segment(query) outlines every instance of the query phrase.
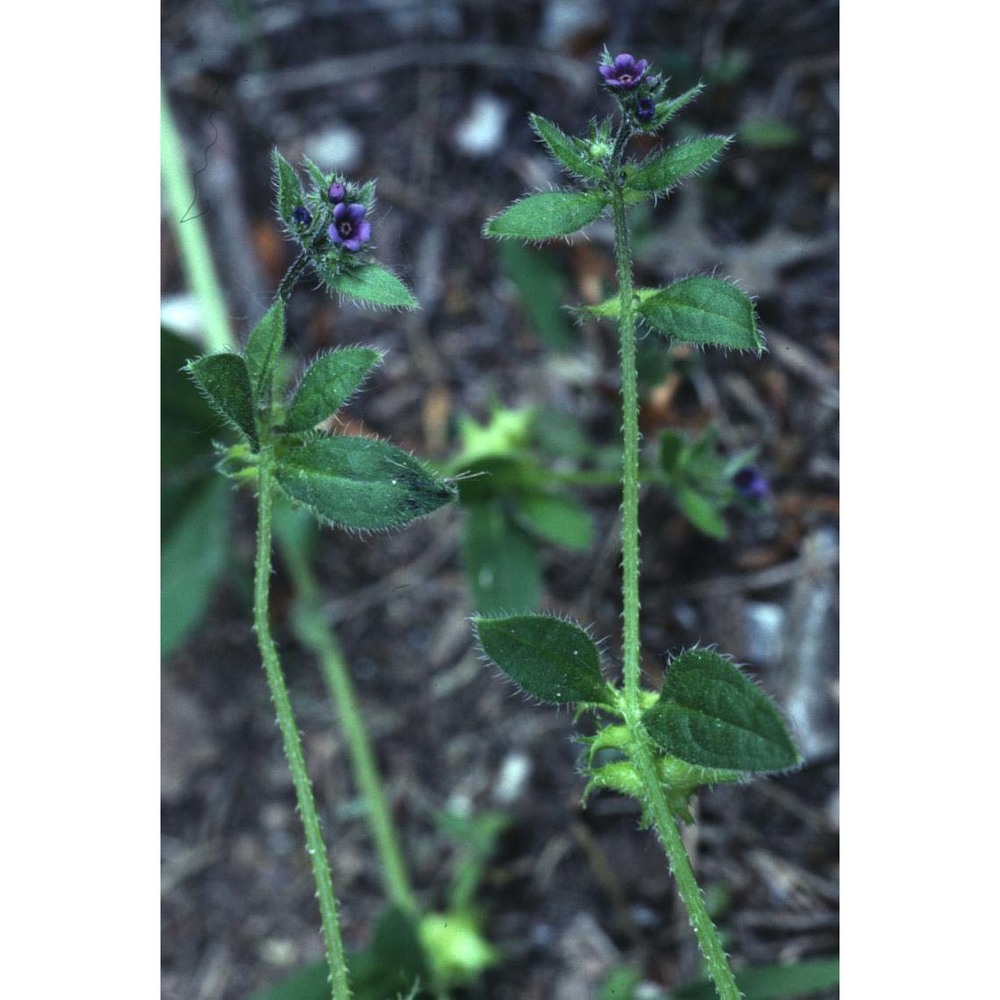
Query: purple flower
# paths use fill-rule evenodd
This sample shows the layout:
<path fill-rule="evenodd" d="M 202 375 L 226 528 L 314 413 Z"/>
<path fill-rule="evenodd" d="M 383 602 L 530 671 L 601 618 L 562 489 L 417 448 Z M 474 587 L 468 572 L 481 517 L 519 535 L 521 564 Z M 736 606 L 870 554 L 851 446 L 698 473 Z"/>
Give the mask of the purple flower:
<path fill-rule="evenodd" d="M 370 239 L 371 229 L 370 223 L 365 220 L 366 209 L 363 205 L 341 202 L 335 205 L 333 212 L 334 223 L 329 226 L 329 236 L 333 243 L 342 245 L 348 250 L 354 252 L 358 251 L 362 245 Z"/>
<path fill-rule="evenodd" d="M 769 487 L 767 480 L 757 467 L 750 465 L 742 468 L 734 474 L 732 482 L 739 495 L 748 501 L 762 501 L 768 495 Z"/>
<path fill-rule="evenodd" d="M 655 116 L 655 102 L 651 99 L 647 97 L 642 97 L 637 100 L 636 117 L 640 122 L 649 122 Z"/>
<path fill-rule="evenodd" d="M 298 206 L 293 211 L 291 217 L 294 222 L 299 225 L 306 226 L 310 225 L 312 221 L 312 216 L 308 209 L 303 206 Z"/>
<path fill-rule="evenodd" d="M 344 185 L 340 183 L 333 183 L 330 187 L 328 193 L 330 201 L 335 204 L 343 202 L 346 196 L 346 189 Z"/>
<path fill-rule="evenodd" d="M 648 65 L 647 61 L 643 59 L 635 61 L 630 54 L 623 53 L 616 56 L 612 65 L 600 65 L 599 71 L 608 86 L 625 90 L 630 90 L 636 87 L 647 71 Z"/>

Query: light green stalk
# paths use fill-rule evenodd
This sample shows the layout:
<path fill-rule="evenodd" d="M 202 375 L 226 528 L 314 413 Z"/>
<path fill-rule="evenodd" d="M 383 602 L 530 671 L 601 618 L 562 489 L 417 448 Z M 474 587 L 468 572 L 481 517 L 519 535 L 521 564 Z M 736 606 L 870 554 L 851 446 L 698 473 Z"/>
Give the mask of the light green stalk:
<path fill-rule="evenodd" d="M 364 724 L 361 708 L 339 643 L 327 624 L 320 608 L 319 588 L 307 560 L 295 545 L 282 545 L 282 555 L 294 581 L 298 604 L 292 625 L 299 641 L 316 655 L 348 747 L 355 782 L 366 804 L 368 822 L 379 859 L 379 866 L 388 896 L 396 906 L 411 916 L 417 916 L 418 908 L 403 858 L 396 830 L 387 805 L 370 740 Z"/>
<path fill-rule="evenodd" d="M 195 206 L 195 196 L 185 159 L 183 143 L 173 121 L 166 95 L 161 86 L 161 168 L 169 219 L 178 247 L 182 265 L 188 285 L 195 295 L 201 312 L 207 353 L 217 353 L 234 349 L 236 343 L 205 231 Z"/>

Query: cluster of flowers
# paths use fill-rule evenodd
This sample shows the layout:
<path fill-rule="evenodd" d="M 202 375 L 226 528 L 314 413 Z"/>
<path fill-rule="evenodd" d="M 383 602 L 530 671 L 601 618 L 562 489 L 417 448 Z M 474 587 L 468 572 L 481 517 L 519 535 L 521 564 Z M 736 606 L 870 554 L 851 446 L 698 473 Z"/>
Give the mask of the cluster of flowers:
<path fill-rule="evenodd" d="M 346 187 L 340 183 L 334 183 L 329 187 L 328 194 L 330 201 L 334 205 L 333 214 L 333 221 L 328 228 L 328 234 L 332 243 L 343 246 L 347 251 L 356 252 L 371 238 L 371 224 L 365 219 L 366 209 L 363 204 L 346 202 L 347 192 Z M 312 215 L 306 207 L 298 206 L 292 213 L 292 219 L 297 225 L 308 226 L 312 224 Z"/>
<path fill-rule="evenodd" d="M 636 119 L 643 124 L 651 122 L 655 115 L 656 103 L 652 94 L 658 89 L 662 78 L 658 75 L 647 77 L 648 63 L 645 59 L 635 60 L 631 54 L 621 53 L 611 61 L 598 67 L 607 87 L 616 92 L 625 104 L 625 99 L 634 96 L 635 100 L 633 109 Z"/>

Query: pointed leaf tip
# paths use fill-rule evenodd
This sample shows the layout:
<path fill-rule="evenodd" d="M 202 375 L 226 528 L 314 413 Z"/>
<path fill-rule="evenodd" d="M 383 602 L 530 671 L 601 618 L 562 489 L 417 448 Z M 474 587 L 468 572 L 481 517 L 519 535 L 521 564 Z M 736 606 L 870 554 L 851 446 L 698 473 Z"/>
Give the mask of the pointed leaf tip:
<path fill-rule="evenodd" d="M 371 370 L 381 361 L 382 353 L 374 348 L 354 346 L 340 348 L 318 357 L 307 369 L 289 406 L 282 432 L 302 432 L 311 430 L 338 411 L 345 402 L 355 393 Z"/>

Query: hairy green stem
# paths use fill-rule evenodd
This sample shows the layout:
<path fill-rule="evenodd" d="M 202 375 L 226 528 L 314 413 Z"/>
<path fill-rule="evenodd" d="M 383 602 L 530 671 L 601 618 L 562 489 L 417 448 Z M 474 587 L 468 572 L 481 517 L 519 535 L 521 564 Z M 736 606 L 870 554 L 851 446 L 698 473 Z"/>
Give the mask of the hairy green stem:
<path fill-rule="evenodd" d="M 712 979 L 722 1000 L 737 1000 L 741 997 L 716 929 L 707 910 L 677 826 L 655 768 L 652 752 L 643 736 L 640 705 L 639 554 L 638 494 L 639 490 L 639 411 L 636 360 L 636 303 L 633 289 L 631 248 L 623 186 L 622 165 L 627 139 L 627 128 L 624 124 L 617 138 L 611 164 L 612 204 L 615 238 L 615 253 L 620 305 L 619 321 L 623 446 L 621 527 L 622 555 L 624 704 L 625 722 L 633 737 L 630 755 L 643 786 L 647 812 L 658 833 Z"/>
<path fill-rule="evenodd" d="M 354 686 L 339 643 L 326 622 L 320 606 L 319 588 L 308 561 L 296 546 L 281 545 L 282 555 L 293 579 L 298 597 L 298 606 L 293 625 L 296 636 L 317 658 L 347 744 L 355 782 L 365 801 L 369 825 L 379 859 L 379 867 L 388 896 L 396 906 L 412 916 L 418 915 L 418 907 L 403 858 L 396 829 L 388 808 L 374 755 Z"/>
<path fill-rule="evenodd" d="M 685 907 L 710 976 L 721 1000 L 739 1000 L 743 995 L 737 985 L 717 930 L 710 916 L 683 842 L 676 818 L 670 808 L 656 773 L 653 757 L 648 746 L 637 740 L 630 756 L 644 786 L 647 814 L 652 821 L 668 859 L 678 892 Z"/>
<path fill-rule="evenodd" d="M 259 512 L 254 594 L 254 624 L 295 790 L 299 812 L 305 829 L 307 851 L 311 861 L 319 904 L 330 972 L 333 1000 L 349 1000 L 351 995 L 345 957 L 340 933 L 337 906 L 328 859 L 310 780 L 307 772 L 299 733 L 269 623 L 269 588 L 271 569 L 273 477 L 273 459 L 270 440 L 263 439 L 261 448 L 258 481 L 258 506 Z"/>
<path fill-rule="evenodd" d="M 280 299 L 287 304 L 294 286 L 305 272 L 308 266 L 308 256 L 304 250 L 295 259 L 282 279 L 276 294 L 276 298 Z"/>
<path fill-rule="evenodd" d="M 639 467 L 638 389 L 637 384 L 635 323 L 636 309 L 633 292 L 630 242 L 624 198 L 620 183 L 616 181 L 612 205 L 615 231 L 615 251 L 620 303 L 619 319 L 623 446 L 621 526 L 622 560 L 624 687 L 627 705 L 637 718 L 639 710 L 640 669 L 639 664 L 639 535 L 638 512 Z M 613 169 L 618 173 L 618 165 L 613 163 Z"/>

